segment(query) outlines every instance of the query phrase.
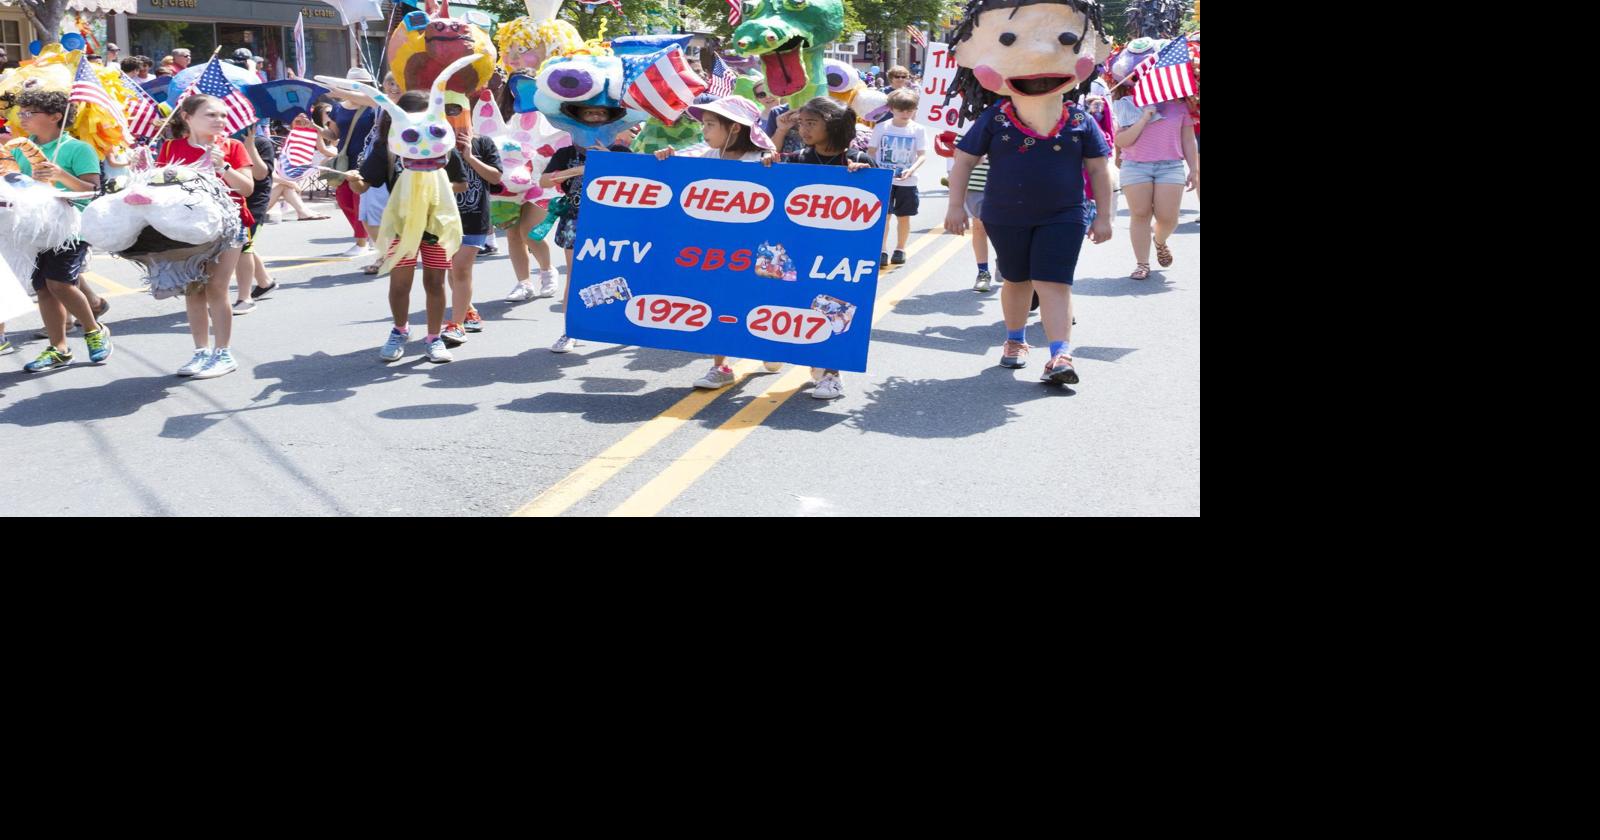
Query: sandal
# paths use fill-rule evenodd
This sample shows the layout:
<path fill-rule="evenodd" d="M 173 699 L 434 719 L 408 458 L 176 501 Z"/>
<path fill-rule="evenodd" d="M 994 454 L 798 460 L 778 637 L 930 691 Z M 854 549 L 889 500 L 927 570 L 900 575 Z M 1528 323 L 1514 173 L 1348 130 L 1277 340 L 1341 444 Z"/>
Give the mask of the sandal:
<path fill-rule="evenodd" d="M 381 263 L 374 263 L 363 268 L 363 274 L 368 275 L 376 275 L 381 267 Z"/>
<path fill-rule="evenodd" d="M 1169 267 L 1173 264 L 1174 260 L 1173 256 L 1167 245 L 1157 242 L 1155 246 L 1159 265 L 1164 268 Z"/>
<path fill-rule="evenodd" d="M 1140 280 L 1144 280 L 1149 278 L 1151 272 L 1148 263 L 1138 263 L 1135 271 L 1130 275 L 1131 279 Z"/>
<path fill-rule="evenodd" d="M 326 220 L 331 218 L 331 216 L 319 214 L 310 216 L 297 218 L 296 221 L 309 221 Z"/>

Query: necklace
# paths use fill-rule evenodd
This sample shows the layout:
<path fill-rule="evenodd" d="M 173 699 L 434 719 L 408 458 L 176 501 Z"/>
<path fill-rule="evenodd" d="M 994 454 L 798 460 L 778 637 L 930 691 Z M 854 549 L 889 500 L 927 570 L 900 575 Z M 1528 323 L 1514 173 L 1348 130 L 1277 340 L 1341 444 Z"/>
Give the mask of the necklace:
<path fill-rule="evenodd" d="M 1059 136 L 1068 123 L 1071 107 L 1063 103 L 1062 116 L 1049 136 L 1043 136 L 1036 133 L 1017 117 L 1010 100 L 1005 100 L 1002 105 L 1003 125 L 1009 122 L 1010 126 L 1018 129 L 1024 136 L 1023 143 L 1018 149 L 1019 153 L 1025 153 L 1040 140 L 1049 140 Z M 1053 149 L 1060 151 L 1061 147 L 1058 143 Z M 1002 139 L 1009 140 L 1009 134 Z"/>

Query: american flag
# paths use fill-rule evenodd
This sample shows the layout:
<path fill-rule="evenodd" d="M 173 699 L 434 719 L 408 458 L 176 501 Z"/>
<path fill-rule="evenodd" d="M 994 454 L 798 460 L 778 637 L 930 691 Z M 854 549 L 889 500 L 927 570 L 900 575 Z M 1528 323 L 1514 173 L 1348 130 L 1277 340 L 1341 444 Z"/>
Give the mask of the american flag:
<path fill-rule="evenodd" d="M 123 81 L 134 93 L 134 99 L 130 103 L 127 110 L 128 122 L 128 133 L 137 143 L 142 139 L 148 139 L 154 135 L 157 128 L 157 122 L 161 117 L 158 105 L 139 83 L 123 74 Z"/>
<path fill-rule="evenodd" d="M 73 102 L 98 105 L 114 116 L 126 134 L 127 124 L 123 108 L 116 100 L 112 98 L 99 82 L 85 59 L 81 58 L 69 97 L 69 102 Z"/>
<path fill-rule="evenodd" d="M 313 127 L 296 127 L 291 130 L 283 146 L 283 159 L 282 172 L 284 176 L 292 180 L 300 180 L 314 165 L 318 150 L 319 131 Z"/>
<path fill-rule="evenodd" d="M 924 49 L 928 47 L 928 40 L 922 31 L 913 25 L 907 25 L 906 29 L 912 40 Z"/>
<path fill-rule="evenodd" d="M 720 99 L 732 95 L 736 80 L 736 76 L 723 62 L 719 55 L 715 55 L 709 87 L 710 93 Z"/>
<path fill-rule="evenodd" d="M 737 27 L 742 23 L 742 0 L 727 0 L 730 7 L 729 20 L 730 26 Z"/>
<path fill-rule="evenodd" d="M 178 100 L 180 105 L 184 99 L 197 93 L 214 97 L 223 101 L 226 107 L 227 119 L 224 133 L 231 135 L 257 122 L 257 117 L 251 102 L 225 78 L 219 61 L 213 59 L 207 63 L 206 69 Z"/>
<path fill-rule="evenodd" d="M 621 102 L 628 107 L 644 111 L 667 124 L 675 122 L 692 103 L 695 97 L 707 89 L 707 84 L 689 69 L 681 46 L 674 45 L 665 50 L 643 56 L 623 56 L 623 76 L 626 88 Z"/>
<path fill-rule="evenodd" d="M 1144 61 L 1139 67 L 1140 72 L 1133 96 L 1135 104 L 1140 107 L 1189 96 L 1195 94 L 1195 84 L 1188 41 L 1185 36 L 1170 42 L 1158 55 Z"/>

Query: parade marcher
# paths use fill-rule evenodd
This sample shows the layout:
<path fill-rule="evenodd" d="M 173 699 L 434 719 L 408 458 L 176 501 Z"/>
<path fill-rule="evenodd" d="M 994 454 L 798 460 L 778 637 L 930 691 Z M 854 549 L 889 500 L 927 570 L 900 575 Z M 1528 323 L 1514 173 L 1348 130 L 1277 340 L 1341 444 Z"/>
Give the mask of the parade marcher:
<path fill-rule="evenodd" d="M 17 131 L 27 133 L 28 140 L 13 140 L 7 145 L 20 146 L 9 153 L 22 174 L 66 192 L 96 191 L 100 183 L 100 160 L 91 146 L 66 134 L 64 120 L 70 106 L 66 95 L 52 91 L 27 91 L 17 98 Z M 108 359 L 113 352 L 109 329 L 97 321 L 92 306 L 80 288 L 80 279 L 88 258 L 89 245 L 80 241 L 39 254 L 31 280 L 50 345 L 23 369 L 31 374 L 70 364 L 74 358 L 66 339 L 68 316 L 74 314 L 85 326 L 85 340 L 90 361 L 98 364 Z M 85 202 L 74 203 L 80 210 Z"/>
<path fill-rule="evenodd" d="M 1115 141 L 1122 163 L 1119 171 L 1122 193 L 1127 198 L 1130 215 L 1130 236 L 1137 267 L 1130 277 L 1141 280 L 1150 277 L 1149 253 L 1153 237 L 1158 264 L 1169 268 L 1175 260 L 1166 242 L 1177 227 L 1182 196 L 1186 185 L 1191 192 L 1199 188 L 1199 156 L 1189 108 L 1180 98 L 1140 108 L 1133 100 L 1134 81 L 1127 78 L 1143 59 L 1159 51 L 1166 43 L 1143 38 L 1133 41 L 1113 65 L 1112 72 L 1117 81 L 1127 81 L 1114 90 L 1113 114 L 1117 132 Z"/>
<path fill-rule="evenodd" d="M 892 257 L 888 251 L 889 225 L 885 226 L 884 246 L 879 266 L 898 265 L 906 263 L 905 250 L 909 237 L 912 218 L 920 211 L 917 173 L 927 160 L 928 139 L 926 127 L 914 122 L 919 101 L 917 91 L 907 88 L 892 91 L 887 98 L 892 117 L 873 128 L 870 147 L 873 158 L 878 167 L 893 169 L 895 174 L 891 195 L 891 214 L 895 219 L 896 244 Z"/>
<path fill-rule="evenodd" d="M 240 139 L 249 155 L 254 188 L 245 201 L 252 218 L 252 224 L 246 229 L 246 243 L 235 271 L 237 298 L 232 310 L 236 316 L 250 313 L 256 306 L 255 301 L 276 289 L 277 285 L 271 278 L 260 255 L 256 251 L 256 236 L 267 211 L 267 205 L 272 189 L 272 173 L 275 156 L 273 146 L 269 139 L 245 130 L 248 137 Z"/>
<path fill-rule="evenodd" d="M 490 188 L 502 182 L 500 157 L 493 139 L 473 135 L 466 97 L 460 93 L 446 93 L 446 114 L 456 131 L 456 156 L 463 165 L 464 181 L 456 186 L 456 203 L 461 219 L 463 234 L 462 245 L 452 258 L 449 279 L 451 298 L 451 320 L 445 324 L 442 334 L 448 348 L 466 342 L 465 332 L 483 332 L 483 320 L 472 304 L 473 282 L 473 264 L 481 249 L 491 240 L 493 228 L 490 212 Z"/>
<path fill-rule="evenodd" d="M 826 96 L 814 98 L 792 114 L 794 118 L 791 124 L 808 148 L 802 153 L 786 158 L 788 162 L 807 164 L 845 166 L 851 172 L 874 167 L 871 157 L 851 148 L 856 136 L 856 113 Z M 819 399 L 835 399 L 843 396 L 843 385 L 839 370 L 812 368 L 812 374 L 817 383 L 810 396 Z"/>
<path fill-rule="evenodd" d="M 328 215 L 314 212 L 305 207 L 301 194 L 304 185 L 315 177 L 315 168 L 308 169 L 297 179 L 291 179 L 285 172 L 287 155 L 278 158 L 274 178 L 274 185 L 268 200 L 269 213 L 283 203 L 287 203 L 296 213 L 296 221 L 316 221 L 330 219 Z M 325 162 L 337 154 L 337 150 L 323 141 L 320 128 L 317 130 L 317 153 L 313 163 Z M 300 113 L 295 116 L 291 124 L 293 129 L 309 129 L 318 127 L 306 113 Z"/>
<path fill-rule="evenodd" d="M 963 116 L 975 121 L 957 145 L 945 230 L 963 234 L 968 222 L 965 201 L 969 176 L 980 157 L 988 155 L 990 167 L 981 214 L 1005 280 L 1001 295 L 1007 333 L 1000 364 L 1012 368 L 1022 368 L 1028 347 L 1024 339 L 1030 301 L 1037 292 L 1051 353 L 1040 379 L 1069 386 L 1079 381 L 1070 355 L 1072 282 L 1087 228 L 1096 244 L 1111 239 L 1109 149 L 1085 110 L 1067 102 L 1067 93 L 1085 85 L 1095 72 L 1094 55 L 1082 53 L 1091 25 L 1103 39 L 1098 4 L 1087 0 L 972 0 L 955 34 L 954 57 L 959 67 L 953 89 L 963 97 Z M 1085 221 L 1083 172 L 1088 167 L 1101 208 L 1091 228 Z"/>
<path fill-rule="evenodd" d="M 356 161 L 371 140 L 371 136 L 377 127 L 378 109 L 342 104 L 330 108 L 332 143 L 339 152 L 330 167 L 345 172 L 359 165 Z M 360 211 L 361 199 L 343 178 L 339 177 L 334 202 L 350 224 L 354 237 L 354 244 L 338 256 L 353 258 L 372 256 L 373 251 L 369 241 L 369 233 Z M 364 68 L 354 67 L 348 71 L 346 78 L 370 84 L 375 80 Z"/>
<path fill-rule="evenodd" d="M 759 106 L 741 96 L 729 96 L 706 104 L 689 108 L 687 113 L 702 124 L 705 149 L 696 154 L 686 151 L 685 156 L 763 163 L 769 167 L 775 160 L 776 146 L 759 125 Z M 694 387 L 704 389 L 717 389 L 731 384 L 735 378 L 725 355 L 715 355 L 709 372 L 693 383 Z M 656 152 L 657 160 L 665 160 L 675 154 L 674 148 L 668 147 Z M 762 363 L 770 373 L 781 369 L 782 363 Z"/>
<path fill-rule="evenodd" d="M 228 303 L 228 290 L 247 239 L 247 230 L 255 221 L 244 201 L 255 189 L 250 154 L 239 141 L 225 135 L 227 112 L 223 101 L 197 93 L 183 100 L 171 130 L 172 138 L 162 147 L 157 166 L 182 165 L 213 174 L 232 192 L 242 227 L 236 240 L 211 265 L 208 281 L 198 289 L 186 290 L 185 302 L 195 352 L 190 361 L 179 369 L 178 375 L 206 379 L 231 373 L 239 367 L 231 352 L 232 311 Z M 211 336 L 215 338 L 215 350 L 211 349 Z"/>

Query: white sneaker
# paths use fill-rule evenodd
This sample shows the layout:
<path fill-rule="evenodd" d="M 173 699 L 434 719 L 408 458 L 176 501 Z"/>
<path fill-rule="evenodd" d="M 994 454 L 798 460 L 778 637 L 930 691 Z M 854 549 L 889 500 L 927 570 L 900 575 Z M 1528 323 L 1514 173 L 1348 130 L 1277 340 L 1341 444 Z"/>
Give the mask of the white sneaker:
<path fill-rule="evenodd" d="M 448 363 L 454 361 L 453 356 L 447 348 L 442 337 L 427 345 L 426 356 L 427 361 L 434 363 Z"/>
<path fill-rule="evenodd" d="M 535 293 L 533 286 L 529 283 L 519 281 L 511 292 L 504 298 L 504 302 L 511 303 L 523 302 L 534 299 Z"/>
<path fill-rule="evenodd" d="M 374 249 L 369 246 L 352 245 L 351 247 L 337 256 L 348 258 L 356 258 L 370 255 L 374 253 Z"/>
<path fill-rule="evenodd" d="M 703 389 L 713 390 L 727 386 L 736 379 L 731 369 L 713 365 L 707 374 L 693 383 L 693 387 Z"/>
<path fill-rule="evenodd" d="M 186 364 L 178 369 L 177 376 L 195 376 L 211 361 L 212 353 L 209 348 L 196 350 L 192 359 Z"/>
<path fill-rule="evenodd" d="M 811 393 L 812 398 L 828 400 L 835 399 L 843 396 L 842 382 L 837 374 L 825 373 Z"/>
<path fill-rule="evenodd" d="M 551 352 L 556 353 L 569 353 L 575 346 L 580 346 L 580 342 L 569 336 L 563 334 L 550 348 Z"/>
<path fill-rule="evenodd" d="M 193 379 L 206 379 L 219 377 L 235 371 L 239 368 L 228 348 L 218 348 L 212 355 L 210 361 L 198 372 L 193 375 Z"/>
<path fill-rule="evenodd" d="M 784 363 L 780 362 L 763 362 L 764 369 L 768 372 L 779 372 L 783 367 Z"/>
<path fill-rule="evenodd" d="M 535 298 L 544 298 L 553 297 L 556 292 L 556 283 L 555 272 L 552 270 L 542 270 L 538 272 L 539 276 L 539 288 Z"/>

